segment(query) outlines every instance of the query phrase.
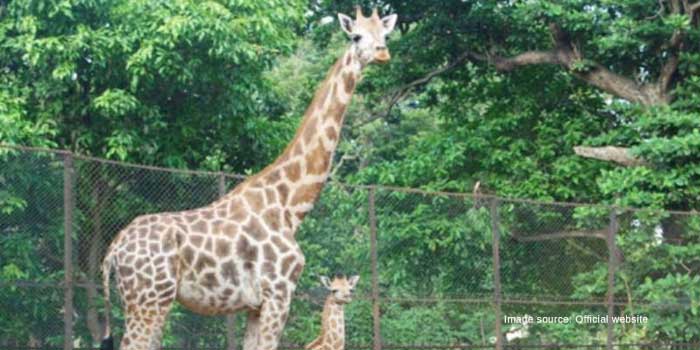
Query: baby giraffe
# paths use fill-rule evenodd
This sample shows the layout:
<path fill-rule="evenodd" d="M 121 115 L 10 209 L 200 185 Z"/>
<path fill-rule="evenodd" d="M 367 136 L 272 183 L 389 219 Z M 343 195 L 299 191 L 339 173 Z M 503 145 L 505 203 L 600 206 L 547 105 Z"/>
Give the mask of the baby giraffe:
<path fill-rule="evenodd" d="M 344 305 L 350 302 L 352 298 L 352 292 L 359 279 L 357 275 L 347 278 L 342 275 L 336 275 L 332 281 L 327 277 L 321 276 L 321 282 L 330 292 L 325 302 L 322 314 L 322 326 L 320 335 L 313 341 L 304 347 L 305 349 L 316 350 L 343 350 L 345 346 L 345 334 Z"/>

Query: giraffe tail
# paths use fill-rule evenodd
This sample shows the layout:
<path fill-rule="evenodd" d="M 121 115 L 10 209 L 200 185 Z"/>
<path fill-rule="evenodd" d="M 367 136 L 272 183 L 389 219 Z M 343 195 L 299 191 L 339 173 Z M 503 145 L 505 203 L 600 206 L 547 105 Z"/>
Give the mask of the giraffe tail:
<path fill-rule="evenodd" d="M 102 350 L 114 350 L 114 344 L 111 332 L 110 319 L 111 314 L 110 291 L 110 275 L 113 259 L 110 249 L 104 259 L 102 265 L 103 285 L 103 289 L 105 304 L 105 326 L 104 337 L 99 348 Z"/>

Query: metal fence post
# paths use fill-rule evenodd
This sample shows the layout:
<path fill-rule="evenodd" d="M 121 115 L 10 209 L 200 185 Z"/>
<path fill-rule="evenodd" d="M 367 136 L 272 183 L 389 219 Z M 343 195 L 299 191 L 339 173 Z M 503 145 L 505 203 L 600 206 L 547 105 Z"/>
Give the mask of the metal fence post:
<path fill-rule="evenodd" d="M 226 328 L 227 350 L 236 350 L 237 346 L 235 330 L 235 315 L 226 315 Z M 225 176 L 223 172 L 221 172 L 218 177 L 218 191 L 219 199 L 226 195 L 226 181 Z"/>
<path fill-rule="evenodd" d="M 369 190 L 369 219 L 371 239 L 371 262 L 372 284 L 372 300 L 373 306 L 372 310 L 373 320 L 373 350 L 381 350 L 382 344 L 380 322 L 381 321 L 380 310 L 378 280 L 378 270 L 377 266 L 378 262 L 377 243 L 377 225 L 375 203 L 375 188 L 371 187 Z"/>
<path fill-rule="evenodd" d="M 72 252 L 73 248 L 72 243 L 73 223 L 74 187 L 73 178 L 74 172 L 73 155 L 69 153 L 64 155 L 63 165 L 64 185 L 63 191 L 64 191 L 63 205 L 64 213 L 64 313 L 63 317 L 64 325 L 64 350 L 73 350 L 73 312 L 74 314 L 73 297 L 74 293 L 73 286 L 73 269 Z"/>
<path fill-rule="evenodd" d="M 615 242 L 615 236 L 618 230 L 618 225 L 616 209 L 613 207 L 610 213 L 610 225 L 608 230 L 606 239 L 609 258 L 608 261 L 608 286 L 606 300 L 607 298 L 607 329 L 606 350 L 613 350 L 614 334 L 614 325 L 612 322 L 612 318 L 614 315 L 614 299 L 615 277 L 617 266 L 617 250 Z"/>
<path fill-rule="evenodd" d="M 501 291 L 500 268 L 500 229 L 499 225 L 500 221 L 498 209 L 499 203 L 498 199 L 493 198 L 490 202 L 490 212 L 492 231 L 492 245 L 493 263 L 494 303 L 494 313 L 495 317 L 494 330 L 496 339 L 495 350 L 503 350 L 502 323 L 502 298 Z"/>

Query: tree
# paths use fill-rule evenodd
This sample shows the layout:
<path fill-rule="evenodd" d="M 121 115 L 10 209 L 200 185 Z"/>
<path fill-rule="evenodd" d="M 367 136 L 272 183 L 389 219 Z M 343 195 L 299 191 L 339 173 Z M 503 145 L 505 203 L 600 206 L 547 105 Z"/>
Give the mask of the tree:
<path fill-rule="evenodd" d="M 418 107 L 433 115 L 435 132 L 463 131 L 432 159 L 451 153 L 452 169 L 440 176 L 451 180 L 441 184 L 431 184 L 431 177 L 401 184 L 461 189 L 468 189 L 479 179 L 490 190 L 504 194 L 543 198 L 587 200 L 617 200 L 618 204 L 686 209 L 696 207 L 694 186 L 700 179 L 692 174 L 697 163 L 692 147 L 698 111 L 697 97 L 699 68 L 700 3 L 681 0 L 655 1 L 556 1 L 539 0 L 523 2 L 503 1 L 444 1 L 439 3 L 386 1 L 365 3 L 399 13 L 401 36 L 390 41 L 390 48 L 395 54 L 391 69 L 392 75 L 364 85 L 372 100 L 382 99 L 385 103 L 369 107 L 373 112 L 369 120 L 381 119 L 389 123 L 386 129 L 395 132 L 401 129 L 401 119 Z M 446 135 L 438 136 L 431 130 L 418 137 L 427 143 L 420 152 L 405 152 L 396 160 L 407 164 L 430 149 L 441 149 L 435 142 L 447 140 Z M 623 157 L 610 164 L 574 157 L 576 153 L 607 159 Z M 350 6 L 349 2 L 333 2 L 319 17 Z M 406 167 L 385 176 L 383 183 L 406 175 Z M 424 164 L 425 169 L 440 167 L 435 161 Z M 497 128 L 491 133 L 483 133 L 487 124 Z M 636 165 L 632 168 L 615 168 L 613 164 Z M 506 181 L 486 178 L 502 174 Z M 374 175 L 361 181 L 378 180 Z M 521 187 L 523 181 L 534 185 Z M 542 132 L 549 129 L 549 138 Z"/>
<path fill-rule="evenodd" d="M 2 20 L 2 69 L 28 123 L 47 123 L 56 129 L 52 141 L 59 147 L 112 158 L 174 166 L 201 166 L 218 169 L 226 165 L 240 169 L 255 166 L 257 160 L 244 154 L 268 153 L 266 145 L 252 138 L 277 118 L 267 115 L 263 102 L 268 94 L 260 76 L 278 54 L 289 52 L 294 43 L 295 31 L 301 22 L 302 1 L 287 3 L 283 9 L 274 1 L 215 2 L 169 1 L 116 1 L 87 0 L 75 2 L 37 2 L 15 1 L 8 4 Z"/>

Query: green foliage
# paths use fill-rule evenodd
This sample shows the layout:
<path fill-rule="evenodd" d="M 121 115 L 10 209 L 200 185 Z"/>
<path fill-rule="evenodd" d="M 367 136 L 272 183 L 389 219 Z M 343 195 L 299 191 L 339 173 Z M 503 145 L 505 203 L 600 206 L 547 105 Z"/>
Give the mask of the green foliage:
<path fill-rule="evenodd" d="M 268 68 L 278 54 L 289 52 L 293 46 L 295 30 L 302 20 L 302 2 L 261 1 L 108 1 L 88 0 L 75 2 L 38 3 L 26 1 L 15 1 L 8 4 L 0 24 L 4 40 L 0 54 L 9 84 L 0 95 L 4 106 L 2 122 L 6 124 L 20 118 L 27 126 L 12 131 L 41 135 L 53 145 L 117 159 L 156 163 L 172 166 L 210 166 L 219 169 L 225 165 L 239 169 L 260 165 L 260 158 L 241 155 L 277 152 L 276 144 L 248 142 L 267 122 L 259 116 L 264 114 L 267 91 L 261 73 Z M 220 160 L 204 161 L 204 155 L 218 151 Z M 8 142 L 20 135 L 1 136 Z M 196 141 L 183 143 L 183 139 Z"/>
<path fill-rule="evenodd" d="M 393 59 L 389 65 L 368 67 L 351 105 L 334 169 L 334 179 L 355 184 L 381 184 L 469 192 L 479 180 L 482 192 L 539 199 L 613 203 L 647 210 L 622 214 L 617 243 L 622 261 L 616 278 L 616 298 L 626 301 L 615 311 L 649 315 L 649 325 L 616 329 L 620 342 L 697 341 L 698 279 L 698 219 L 658 214 L 660 209 L 697 210 L 700 184 L 700 33 L 696 20 L 649 0 L 413 1 L 359 1 L 399 14 L 398 30 L 388 40 Z M 340 12 L 351 13 L 356 1 L 319 1 L 308 12 L 303 1 L 55 0 L 3 2 L 0 12 L 0 142 L 66 148 L 103 157 L 159 165 L 252 173 L 269 163 L 290 140 L 320 80 L 348 42 L 334 22 L 324 25 L 316 20 Z M 488 210 L 468 199 L 381 191 L 377 192 L 381 291 L 385 297 L 433 296 L 446 299 L 492 292 L 491 225 Z M 522 243 L 519 236 L 607 229 L 610 212 L 590 205 L 569 209 L 509 202 L 501 206 L 503 292 L 507 295 L 545 295 L 578 300 L 604 297 L 607 290 L 607 253 L 604 240 L 583 238 Z M 0 276 L 3 281 L 61 279 L 59 265 L 50 257 L 61 256 L 60 159 L 9 160 L 19 155 L 3 150 L 0 177 Z M 216 179 L 161 175 L 78 163 L 77 241 L 104 243 L 139 213 L 190 208 L 216 198 Z M 360 273 L 359 294 L 369 293 L 368 192 L 331 186 L 298 236 L 308 262 L 298 290 L 315 292 L 319 276 L 339 271 Z M 447 344 L 486 344 L 492 336 L 489 325 L 495 322 L 488 306 L 441 302 L 423 304 L 394 302 L 382 306 L 384 339 L 435 343 L 435 333 Z M 686 36 L 668 100 L 656 106 L 641 106 L 602 91 L 580 78 L 604 68 L 639 85 L 654 83 L 672 50 L 667 42 L 677 32 Z M 577 58 L 568 66 L 540 65 L 499 72 L 475 55 L 417 86 L 394 106 L 386 105 L 396 90 L 458 59 L 466 51 L 506 57 L 553 48 L 550 24 L 555 23 L 568 35 Z M 0 327 L 25 340 L 48 326 L 61 307 L 58 293 L 33 294 L 24 289 L 4 289 L 0 310 L 18 316 L 0 322 Z M 603 343 L 605 333 L 598 327 L 553 324 L 533 327 L 527 343 Z M 164 344 L 178 346 L 189 328 L 208 327 L 213 335 L 184 344 L 190 347 L 222 342 L 221 320 L 202 320 L 176 308 Z M 648 164 L 643 167 L 621 167 L 575 156 L 574 145 L 624 145 Z M 319 301 L 295 303 L 285 339 L 305 344 L 318 329 Z M 370 303 L 359 299 L 347 308 L 352 344 L 371 342 Z M 567 315 L 606 312 L 601 310 L 509 305 L 510 312 Z M 91 246 L 85 242 L 76 254 L 81 262 L 89 261 Z M 83 264 L 77 273 L 90 277 L 90 269 Z M 676 310 L 663 307 L 668 301 L 682 306 Z M 88 339 L 87 330 L 80 325 L 79 338 Z M 110 217 L 100 228 L 96 218 Z M 50 336 L 49 343 L 59 344 L 62 339 Z"/>

